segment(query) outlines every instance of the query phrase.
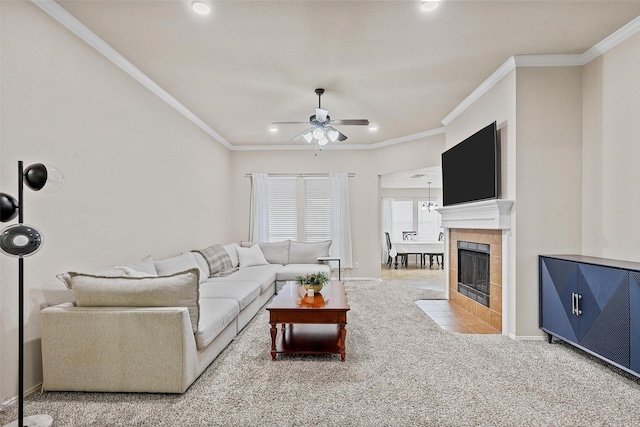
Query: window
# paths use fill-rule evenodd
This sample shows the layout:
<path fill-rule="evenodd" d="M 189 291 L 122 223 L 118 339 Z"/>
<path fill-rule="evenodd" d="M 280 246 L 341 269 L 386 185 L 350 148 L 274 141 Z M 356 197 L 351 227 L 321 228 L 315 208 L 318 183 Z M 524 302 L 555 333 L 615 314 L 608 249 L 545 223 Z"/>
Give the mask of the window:
<path fill-rule="evenodd" d="M 269 241 L 274 242 L 288 239 L 309 242 L 331 240 L 330 215 L 330 190 L 328 177 L 297 177 L 269 177 Z"/>
<path fill-rule="evenodd" d="M 306 177 L 304 180 L 304 195 L 305 199 L 304 208 L 304 241 L 308 242 L 325 241 L 331 239 L 330 214 L 330 196 L 329 179 L 322 177 Z"/>
<path fill-rule="evenodd" d="M 440 229 L 438 224 L 439 214 L 434 210 L 422 209 L 423 204 L 426 206 L 429 202 L 428 198 L 423 200 L 418 200 L 418 204 L 419 208 L 418 213 L 418 234 L 422 240 L 437 241 Z M 432 204 L 436 200 L 431 200 Z"/>
<path fill-rule="evenodd" d="M 402 231 L 412 231 L 416 230 L 414 226 L 414 201 L 411 199 L 406 200 L 398 199 L 393 199 L 393 227 L 391 239 L 395 241 L 399 241 L 403 240 Z"/>
<path fill-rule="evenodd" d="M 390 211 L 383 211 L 383 225 L 389 230 L 391 241 L 399 241 L 403 240 L 403 232 L 408 231 L 417 231 L 417 235 L 414 239 L 428 241 L 437 241 L 440 230 L 440 218 L 438 213 L 434 210 L 422 209 L 423 205 L 426 207 L 429 201 L 427 198 L 393 198 L 389 200 L 391 205 Z M 436 199 L 430 200 L 435 203 Z"/>
<path fill-rule="evenodd" d="M 297 177 L 269 177 L 269 242 L 281 241 L 290 239 L 297 240 Z"/>

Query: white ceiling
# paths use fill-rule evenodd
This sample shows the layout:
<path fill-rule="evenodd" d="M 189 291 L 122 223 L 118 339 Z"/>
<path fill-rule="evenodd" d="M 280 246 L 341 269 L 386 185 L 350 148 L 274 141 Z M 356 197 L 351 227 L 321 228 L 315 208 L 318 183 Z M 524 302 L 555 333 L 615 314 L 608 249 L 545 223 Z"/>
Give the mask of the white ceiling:
<path fill-rule="evenodd" d="M 347 126 L 338 128 L 350 138 L 341 144 L 375 144 L 441 128 L 441 120 L 511 56 L 526 54 L 581 54 L 640 15 L 640 1 L 505 1 L 463 1 L 443 0 L 435 12 L 428 14 L 421 11 L 419 1 L 211 1 L 212 13 L 206 16 L 197 15 L 190 8 L 190 0 L 94 0 L 90 1 L 58 1 L 60 5 L 165 90 L 233 146 L 299 145 L 289 139 L 305 129 L 304 125 L 281 126 L 278 132 L 268 132 L 271 121 L 306 121 L 317 105 L 316 87 L 327 89 L 321 103 L 333 119 L 367 118 L 380 128 L 374 132 L 365 127 Z"/>
<path fill-rule="evenodd" d="M 381 175 L 381 179 L 380 184 L 381 188 L 402 188 L 406 189 L 413 188 L 428 188 L 430 182 L 433 189 L 440 188 L 442 187 L 442 170 L 440 166 L 424 168 L 422 169 L 385 174 Z"/>

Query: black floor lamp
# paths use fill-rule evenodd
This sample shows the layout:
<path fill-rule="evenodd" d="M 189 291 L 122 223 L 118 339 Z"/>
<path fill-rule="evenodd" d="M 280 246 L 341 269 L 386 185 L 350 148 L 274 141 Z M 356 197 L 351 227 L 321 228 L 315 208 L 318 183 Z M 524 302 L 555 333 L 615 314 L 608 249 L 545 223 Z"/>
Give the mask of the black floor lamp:
<path fill-rule="evenodd" d="M 6 427 L 22 426 L 35 427 L 48 427 L 52 425 L 54 419 L 48 415 L 34 415 L 24 418 L 23 413 L 24 383 L 23 385 L 24 360 L 24 257 L 32 255 L 39 250 L 43 242 L 42 236 L 36 228 L 23 223 L 24 208 L 23 199 L 23 189 L 25 184 L 34 191 L 39 191 L 47 185 L 47 190 L 55 191 L 61 187 L 64 182 L 64 177 L 57 168 L 39 163 L 31 165 L 23 170 L 23 161 L 18 161 L 18 200 L 6 193 L 0 193 L 0 222 L 8 222 L 18 216 L 18 224 L 10 225 L 0 232 L 0 249 L 7 255 L 18 258 L 19 318 L 18 328 L 19 332 L 18 403 L 18 419 Z"/>

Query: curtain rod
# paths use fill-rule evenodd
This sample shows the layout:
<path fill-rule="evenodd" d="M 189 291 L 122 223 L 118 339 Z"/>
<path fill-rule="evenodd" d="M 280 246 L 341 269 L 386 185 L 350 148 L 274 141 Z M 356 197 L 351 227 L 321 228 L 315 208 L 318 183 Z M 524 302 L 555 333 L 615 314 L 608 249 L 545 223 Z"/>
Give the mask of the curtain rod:
<path fill-rule="evenodd" d="M 330 173 L 300 173 L 296 174 L 276 173 L 268 173 L 270 174 L 266 174 L 270 177 L 328 177 Z M 348 173 L 348 177 L 354 177 L 356 173 Z M 251 177 L 252 175 L 251 173 L 247 173 L 246 172 L 245 177 Z"/>

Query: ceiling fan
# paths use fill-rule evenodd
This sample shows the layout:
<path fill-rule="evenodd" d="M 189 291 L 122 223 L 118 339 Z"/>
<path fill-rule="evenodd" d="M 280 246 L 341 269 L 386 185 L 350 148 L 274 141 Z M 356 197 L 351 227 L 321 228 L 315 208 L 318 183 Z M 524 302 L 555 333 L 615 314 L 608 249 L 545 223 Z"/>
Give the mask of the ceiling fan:
<path fill-rule="evenodd" d="M 357 125 L 369 125 L 368 119 L 354 119 L 332 120 L 328 114 L 328 110 L 321 108 L 321 97 L 325 90 L 321 88 L 316 88 L 315 92 L 318 96 L 318 108 L 316 108 L 316 114 L 311 116 L 308 122 L 272 122 L 271 125 L 290 124 L 309 124 L 310 128 L 293 137 L 292 141 L 304 139 L 308 143 L 315 141 L 319 145 L 326 145 L 329 141 L 333 142 L 346 140 L 347 137 L 332 126 Z"/>

